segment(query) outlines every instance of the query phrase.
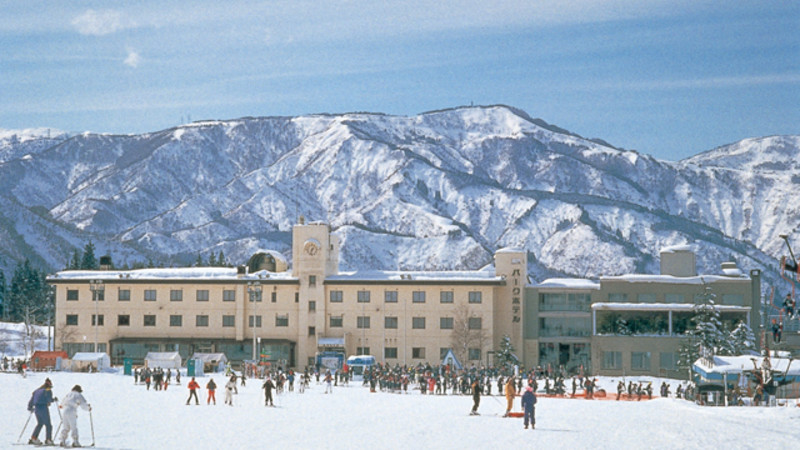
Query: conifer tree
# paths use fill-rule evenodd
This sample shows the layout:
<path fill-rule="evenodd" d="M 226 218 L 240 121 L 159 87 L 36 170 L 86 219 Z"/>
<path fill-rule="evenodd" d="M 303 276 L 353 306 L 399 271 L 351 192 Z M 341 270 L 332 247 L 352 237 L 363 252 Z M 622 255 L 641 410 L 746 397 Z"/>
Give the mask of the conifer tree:
<path fill-rule="evenodd" d="M 519 360 L 514 353 L 514 349 L 509 336 L 505 335 L 501 340 L 498 351 L 496 352 L 496 356 L 499 366 L 507 369 L 511 368 L 515 365 L 519 364 Z"/>
<path fill-rule="evenodd" d="M 95 255 L 95 246 L 91 240 L 85 245 L 83 255 L 81 261 L 81 270 L 97 270 L 99 267 L 97 259 Z"/>
<path fill-rule="evenodd" d="M 749 354 L 749 352 L 755 351 L 755 336 L 752 330 L 744 321 L 740 321 L 735 329 L 731 333 L 731 343 L 735 355 L 740 355 Z"/>

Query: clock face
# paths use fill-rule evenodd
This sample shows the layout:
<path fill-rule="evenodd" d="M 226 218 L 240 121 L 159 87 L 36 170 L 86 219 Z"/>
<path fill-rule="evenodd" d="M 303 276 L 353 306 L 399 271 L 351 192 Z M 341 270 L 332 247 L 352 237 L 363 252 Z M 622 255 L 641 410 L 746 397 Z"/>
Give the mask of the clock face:
<path fill-rule="evenodd" d="M 304 250 L 306 254 L 312 256 L 316 255 L 319 251 L 319 247 L 316 243 L 311 241 L 307 241 L 304 246 Z"/>

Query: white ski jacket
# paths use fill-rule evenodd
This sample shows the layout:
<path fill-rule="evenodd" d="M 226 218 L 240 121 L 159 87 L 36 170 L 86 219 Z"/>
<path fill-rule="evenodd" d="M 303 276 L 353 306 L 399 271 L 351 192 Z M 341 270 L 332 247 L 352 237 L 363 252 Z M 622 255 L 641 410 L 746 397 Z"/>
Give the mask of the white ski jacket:
<path fill-rule="evenodd" d="M 65 413 L 77 413 L 77 408 L 80 407 L 85 410 L 89 410 L 90 409 L 89 405 L 86 400 L 80 392 L 74 391 L 70 391 L 65 397 L 62 401 L 61 406 Z"/>

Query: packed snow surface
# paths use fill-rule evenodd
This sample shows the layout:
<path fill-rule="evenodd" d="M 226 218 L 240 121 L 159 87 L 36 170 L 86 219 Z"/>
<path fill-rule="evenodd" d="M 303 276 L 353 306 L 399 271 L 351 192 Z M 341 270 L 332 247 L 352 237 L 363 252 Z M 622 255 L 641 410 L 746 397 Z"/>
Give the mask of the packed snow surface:
<path fill-rule="evenodd" d="M 800 407 L 701 407 L 687 401 L 670 398 L 636 402 L 605 400 L 572 400 L 540 397 L 536 407 L 536 430 L 525 430 L 520 418 L 502 418 L 505 401 L 500 396 L 482 397 L 478 416 L 468 416 L 472 401 L 469 395 L 422 395 L 417 391 L 407 394 L 371 393 L 359 383 L 336 387 L 332 394 L 324 394 L 324 386 L 313 381 L 306 393 L 288 392 L 276 396 L 276 408 L 263 407 L 263 393 L 257 380 L 249 380 L 234 398 L 234 407 L 224 405 L 222 389 L 226 378 L 218 374 L 197 378 L 203 388 L 211 377 L 218 384 L 217 405 L 206 406 L 206 389 L 200 391 L 201 405 L 186 405 L 188 379 L 184 377 L 181 385 L 172 384 L 166 391 L 147 391 L 143 385 L 134 385 L 133 377 L 115 373 L 30 373 L 27 378 L 11 373 L 0 374 L 4 403 L 0 417 L 0 447 L 8 448 L 17 441 L 29 415 L 26 406 L 32 392 L 50 376 L 56 397 L 63 398 L 76 383 L 82 385 L 84 395 L 92 406 L 94 436 L 97 448 L 129 449 L 182 448 L 210 449 L 289 448 L 435 448 L 439 449 L 542 448 L 596 449 L 757 448 L 783 449 L 796 448 Z M 79 410 L 78 424 L 81 444 L 86 445 L 93 443 L 88 412 Z M 617 380 L 606 378 L 600 381 L 611 392 Z M 50 410 L 55 429 L 60 421 L 54 405 Z M 33 418 L 22 438 L 26 442 L 35 423 Z M 518 398 L 514 410 L 521 410 Z"/>

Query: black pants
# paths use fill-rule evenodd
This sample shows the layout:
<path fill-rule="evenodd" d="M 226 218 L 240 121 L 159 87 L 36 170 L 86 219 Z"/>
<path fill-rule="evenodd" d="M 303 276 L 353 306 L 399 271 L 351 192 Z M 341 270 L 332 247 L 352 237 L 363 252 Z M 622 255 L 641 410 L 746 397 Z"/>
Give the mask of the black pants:
<path fill-rule="evenodd" d="M 190 392 L 189 398 L 188 398 L 186 403 L 189 404 L 193 396 L 197 404 L 199 404 L 199 400 L 195 389 L 191 389 Z"/>
<path fill-rule="evenodd" d="M 480 396 L 478 395 L 474 395 L 473 398 L 473 402 L 474 402 L 472 410 L 472 412 L 477 412 L 480 402 Z"/>

